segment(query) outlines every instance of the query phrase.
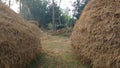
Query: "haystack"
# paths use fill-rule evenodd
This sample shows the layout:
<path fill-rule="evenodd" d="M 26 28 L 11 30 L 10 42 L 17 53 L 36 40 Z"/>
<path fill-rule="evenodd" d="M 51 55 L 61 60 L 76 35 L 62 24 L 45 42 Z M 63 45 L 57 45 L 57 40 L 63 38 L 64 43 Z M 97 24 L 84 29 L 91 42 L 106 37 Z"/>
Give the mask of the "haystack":
<path fill-rule="evenodd" d="M 93 68 L 120 68 L 120 0 L 91 0 L 87 5 L 84 10 L 82 14 L 80 19 L 76 22 L 71 38 L 71 44 L 76 54 L 81 62 L 89 64 L 93 66 Z"/>
<path fill-rule="evenodd" d="M 38 54 L 40 53 L 41 49 L 39 36 L 38 36 L 39 34 L 34 30 L 39 30 L 39 28 L 28 23 L 21 17 L 6 6 L 4 4 L 0 3 L 0 68 L 26 68 L 26 66 L 30 64 L 31 61 L 35 59 Z"/>
<path fill-rule="evenodd" d="M 36 21 L 32 20 L 28 20 L 28 22 L 36 25 L 37 26 L 39 26 L 39 23 Z"/>

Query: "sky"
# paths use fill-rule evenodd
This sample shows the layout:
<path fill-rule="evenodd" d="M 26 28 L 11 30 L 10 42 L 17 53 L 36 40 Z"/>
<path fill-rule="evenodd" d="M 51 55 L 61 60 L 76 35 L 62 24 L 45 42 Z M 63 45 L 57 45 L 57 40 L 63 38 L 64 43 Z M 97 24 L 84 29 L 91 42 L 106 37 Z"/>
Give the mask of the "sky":
<path fill-rule="evenodd" d="M 69 13 L 71 14 L 69 15 L 73 14 L 72 9 L 73 11 L 73 6 L 72 5 L 75 0 L 61 0 L 61 1 L 60 5 L 61 9 L 66 10 L 64 9 L 69 8 L 70 9 Z M 15 0 L 11 0 L 14 1 L 12 6 L 11 7 L 14 11 L 18 13 L 19 11 L 19 7 L 18 3 L 16 4 Z M 56 1 L 59 5 L 60 0 L 55 0 L 55 3 Z M 51 0 L 51 1 L 52 1 L 53 0 Z"/>
<path fill-rule="evenodd" d="M 71 14 L 69 15 L 73 14 L 72 10 L 74 9 L 72 5 L 75 0 L 61 0 L 61 2 L 60 6 L 62 9 L 66 9 L 66 8 L 70 9 L 69 13 Z M 57 1 L 58 1 L 59 0 L 57 0 Z"/>
<path fill-rule="evenodd" d="M 61 2 L 60 6 L 62 9 L 66 9 L 67 7 L 71 9 L 73 9 L 72 3 L 76 0 L 61 0 Z M 59 3 L 59 0 L 55 0 L 58 1 Z"/>

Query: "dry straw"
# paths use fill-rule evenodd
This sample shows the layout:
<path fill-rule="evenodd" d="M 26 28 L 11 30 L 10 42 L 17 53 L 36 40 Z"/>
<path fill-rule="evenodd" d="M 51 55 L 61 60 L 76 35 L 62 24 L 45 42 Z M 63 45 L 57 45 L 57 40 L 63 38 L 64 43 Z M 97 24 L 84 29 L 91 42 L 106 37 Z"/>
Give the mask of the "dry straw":
<path fill-rule="evenodd" d="M 92 65 L 93 68 L 120 68 L 120 0 L 91 0 L 87 5 L 84 10 L 82 14 L 80 19 L 76 22 L 71 38 L 71 44 L 76 54 L 81 62 L 86 63 Z"/>
<path fill-rule="evenodd" d="M 39 36 L 38 31 L 39 33 L 39 28 L 36 26 L 32 24 L 28 23 L 22 18 L 17 14 L 3 4 L 1 2 L 0 5 L 0 68 L 24 68 L 40 53 L 41 48 L 40 43 Z"/>
<path fill-rule="evenodd" d="M 28 20 L 28 22 L 33 24 L 37 26 L 39 26 L 39 23 L 36 21 L 32 20 Z"/>

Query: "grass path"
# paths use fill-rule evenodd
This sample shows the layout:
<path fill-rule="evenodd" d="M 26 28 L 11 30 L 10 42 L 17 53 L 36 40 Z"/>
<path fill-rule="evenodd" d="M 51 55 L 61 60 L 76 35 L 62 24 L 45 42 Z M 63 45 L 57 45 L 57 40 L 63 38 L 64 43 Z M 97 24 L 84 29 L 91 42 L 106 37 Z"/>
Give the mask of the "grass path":
<path fill-rule="evenodd" d="M 43 57 L 40 59 L 40 63 L 38 68 L 87 68 L 87 66 L 83 65 L 82 65 L 76 60 L 74 55 L 71 49 L 70 44 L 69 38 L 64 36 L 55 36 L 49 35 L 46 35 L 42 36 L 42 41 L 41 41 L 44 52 L 45 52 Z"/>

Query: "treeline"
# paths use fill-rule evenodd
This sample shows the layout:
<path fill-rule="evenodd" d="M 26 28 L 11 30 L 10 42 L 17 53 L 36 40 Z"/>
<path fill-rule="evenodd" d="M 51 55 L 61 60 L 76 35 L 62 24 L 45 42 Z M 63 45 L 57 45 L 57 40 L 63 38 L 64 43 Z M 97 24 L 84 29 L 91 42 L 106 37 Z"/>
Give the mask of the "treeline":
<path fill-rule="evenodd" d="M 69 27 L 67 26 L 71 27 L 73 22 L 74 22 L 74 19 L 71 17 L 70 16 L 68 13 L 70 11 L 62 12 L 62 11 L 58 4 L 55 2 L 53 3 L 46 0 L 28 0 L 30 1 L 26 0 L 21 0 L 20 2 L 22 5 L 20 9 L 21 9 L 20 12 L 21 15 L 25 18 L 29 20 L 32 20 L 30 19 L 38 21 L 40 23 L 40 27 L 48 29 L 53 29 L 53 27 L 62 26 L 67 27 L 65 26 Z M 54 14 L 54 24 L 53 21 L 53 12 Z M 54 13 L 53 10 L 53 6 L 54 8 Z"/>
<path fill-rule="evenodd" d="M 34 20 L 38 22 L 40 27 L 43 28 L 48 29 L 52 29 L 60 26 L 63 27 L 73 27 L 73 26 L 75 22 L 79 17 L 82 11 L 88 0 L 83 0 L 81 3 L 81 0 L 76 0 L 73 4 L 74 9 L 73 12 L 74 13 L 72 17 L 69 13 L 69 9 L 66 9 L 62 10 L 58 4 L 53 0 L 53 2 L 52 2 L 48 0 L 15 0 L 19 3 L 20 9 L 19 7 L 20 11 L 19 12 L 21 16 L 23 16 L 25 19 L 30 20 Z M 10 8 L 11 4 L 10 4 L 12 0 L 1 0 L 4 2 L 8 2 Z M 12 4 L 14 4 L 13 2 Z"/>

